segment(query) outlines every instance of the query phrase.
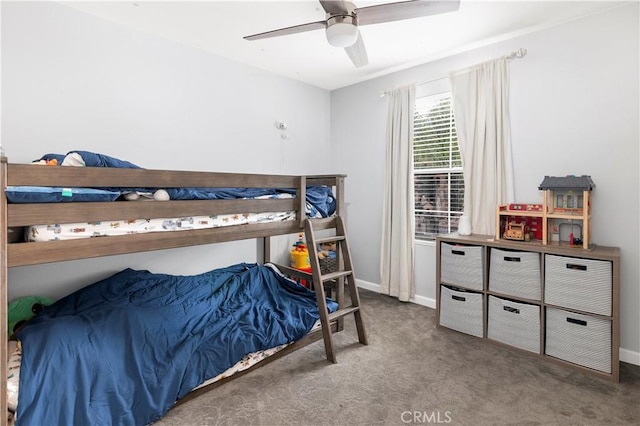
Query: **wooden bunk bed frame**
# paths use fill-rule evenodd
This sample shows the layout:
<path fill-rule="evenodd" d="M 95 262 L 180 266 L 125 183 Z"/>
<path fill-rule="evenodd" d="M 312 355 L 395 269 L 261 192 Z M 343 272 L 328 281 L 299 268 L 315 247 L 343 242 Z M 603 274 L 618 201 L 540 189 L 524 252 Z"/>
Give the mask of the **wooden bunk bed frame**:
<path fill-rule="evenodd" d="M 2 193 L 0 200 L 0 309 L 0 331 L 3 337 L 0 343 L 0 358 L 7 360 L 8 268 L 48 263 L 247 239 L 262 239 L 263 246 L 257 245 L 257 259 L 270 262 L 270 237 L 304 232 L 306 221 L 306 186 L 324 185 L 333 187 L 336 201 L 336 215 L 331 219 L 314 220 L 313 230 L 341 229 L 344 210 L 344 174 L 304 176 L 178 171 L 89 167 L 57 167 L 26 164 L 9 164 L 6 157 L 0 157 L 0 186 Z M 8 243 L 8 228 L 41 224 L 104 221 L 128 218 L 155 218 L 221 214 L 270 212 L 273 211 L 296 211 L 296 221 L 249 224 L 197 230 L 189 230 L 58 241 Z M 131 201 L 29 204 L 9 204 L 4 193 L 7 186 L 102 187 L 147 187 L 151 188 L 202 187 L 295 188 L 296 198 L 284 199 L 248 199 L 139 202 Z M 177 403 L 182 403 L 223 383 L 290 353 L 317 340 L 324 338 L 328 358 L 335 362 L 326 347 L 332 333 L 342 330 L 342 315 L 327 322 L 326 303 L 324 309 L 323 326 L 248 369 L 193 391 Z M 322 279 L 318 262 L 312 262 L 313 273 L 307 273 L 278 264 L 284 274 L 307 280 Z M 334 297 L 341 307 L 344 299 L 344 281 L 342 276 L 335 280 L 337 287 Z M 0 394 L 0 412 L 7 412 L 7 393 L 3 390 Z M 0 365 L 0 378 L 6 383 L 8 364 L 4 360 Z M 364 329 L 358 324 L 360 342 L 366 344 Z M 319 302 L 324 296 L 324 291 L 316 291 Z M 8 418 L 3 415 L 0 425 L 6 424 Z M 345 261 L 339 254 L 338 262 L 341 266 Z M 361 322 L 358 314 L 356 321 Z"/>

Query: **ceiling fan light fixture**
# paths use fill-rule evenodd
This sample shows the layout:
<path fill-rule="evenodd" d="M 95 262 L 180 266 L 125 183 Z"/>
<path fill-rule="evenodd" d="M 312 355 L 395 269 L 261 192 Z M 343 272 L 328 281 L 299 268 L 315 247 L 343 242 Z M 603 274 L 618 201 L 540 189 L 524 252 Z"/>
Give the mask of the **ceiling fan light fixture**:
<path fill-rule="evenodd" d="M 348 47 L 353 45 L 357 40 L 359 32 L 358 33 L 357 20 L 352 16 L 337 16 L 330 18 L 327 22 L 326 37 L 330 45 L 337 47 Z"/>

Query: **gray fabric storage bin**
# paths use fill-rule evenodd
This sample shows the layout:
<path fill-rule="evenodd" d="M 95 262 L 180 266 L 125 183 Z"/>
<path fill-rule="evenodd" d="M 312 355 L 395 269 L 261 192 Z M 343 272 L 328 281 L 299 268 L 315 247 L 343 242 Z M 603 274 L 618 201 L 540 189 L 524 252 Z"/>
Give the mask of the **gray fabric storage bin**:
<path fill-rule="evenodd" d="M 440 325 L 468 334 L 483 338 L 483 294 L 479 293 L 459 290 L 441 286 L 440 299 Z"/>
<path fill-rule="evenodd" d="M 441 263 L 440 276 L 441 282 L 474 290 L 483 291 L 483 257 L 482 255 L 483 247 L 479 246 L 469 246 L 455 245 L 441 242 Z"/>
<path fill-rule="evenodd" d="M 545 259 L 545 288 L 544 299 L 545 303 L 597 314 L 609 316 L 612 314 L 612 263 L 608 261 L 566 257 L 546 254 Z"/>
<path fill-rule="evenodd" d="M 525 350 L 540 354 L 540 306 L 516 302 L 489 295 L 489 299 L 488 326 L 487 337 L 494 340 Z"/>
<path fill-rule="evenodd" d="M 540 253 L 529 252 L 509 251 L 502 250 L 495 248 L 490 248 L 490 255 L 489 280 L 489 290 L 502 294 L 525 298 L 533 300 L 541 300 L 541 274 Z"/>
<path fill-rule="evenodd" d="M 611 357 L 611 341 L 612 325 L 610 320 L 547 307 L 546 312 L 546 331 L 545 354 L 583 366 L 608 373 L 612 372 Z"/>

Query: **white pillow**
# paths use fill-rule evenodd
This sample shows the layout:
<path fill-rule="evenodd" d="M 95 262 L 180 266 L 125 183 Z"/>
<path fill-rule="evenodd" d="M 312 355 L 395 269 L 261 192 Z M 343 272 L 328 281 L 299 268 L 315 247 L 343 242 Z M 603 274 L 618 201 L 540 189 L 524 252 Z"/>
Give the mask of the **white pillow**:
<path fill-rule="evenodd" d="M 67 154 L 61 164 L 63 166 L 70 166 L 83 167 L 86 165 L 85 162 L 80 154 L 75 152 Z"/>

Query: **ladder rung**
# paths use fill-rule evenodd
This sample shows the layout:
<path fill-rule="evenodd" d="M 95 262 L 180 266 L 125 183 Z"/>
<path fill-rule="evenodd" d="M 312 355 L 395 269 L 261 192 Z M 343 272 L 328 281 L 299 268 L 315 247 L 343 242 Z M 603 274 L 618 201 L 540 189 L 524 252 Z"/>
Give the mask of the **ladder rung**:
<path fill-rule="evenodd" d="M 345 236 L 341 235 L 337 235 L 335 236 L 317 239 L 314 241 L 319 245 L 324 243 L 333 242 L 343 241 L 346 239 Z"/>
<path fill-rule="evenodd" d="M 350 306 L 350 307 L 339 309 L 336 311 L 328 315 L 329 321 L 335 320 L 335 319 L 346 316 L 359 310 L 360 308 L 357 306 Z"/>
<path fill-rule="evenodd" d="M 313 228 L 314 227 L 323 228 L 327 226 L 332 226 L 335 222 L 335 217 L 328 217 L 326 218 L 319 218 L 307 219 L 307 220 Z"/>
<path fill-rule="evenodd" d="M 352 271 L 350 270 L 343 270 L 345 271 L 340 271 L 332 272 L 327 274 L 321 275 L 321 279 L 323 282 L 337 279 L 338 278 L 352 275 Z"/>

